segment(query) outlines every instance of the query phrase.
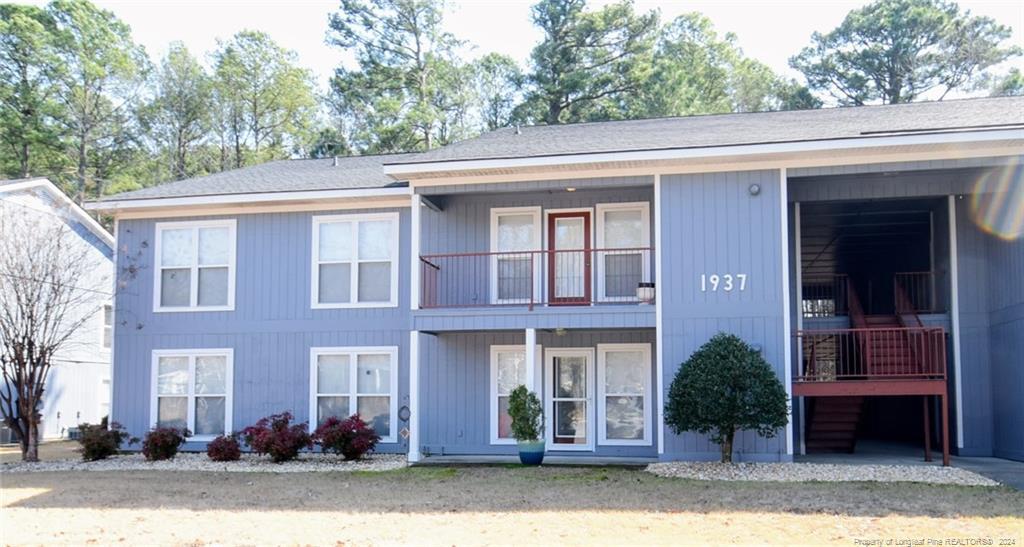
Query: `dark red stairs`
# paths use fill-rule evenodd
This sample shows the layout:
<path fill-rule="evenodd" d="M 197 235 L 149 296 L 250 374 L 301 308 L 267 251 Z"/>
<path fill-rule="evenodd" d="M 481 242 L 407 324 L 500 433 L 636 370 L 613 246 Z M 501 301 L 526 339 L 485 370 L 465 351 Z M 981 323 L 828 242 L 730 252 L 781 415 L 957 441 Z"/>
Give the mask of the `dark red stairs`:
<path fill-rule="evenodd" d="M 857 428 L 863 409 L 864 397 L 856 396 L 845 396 L 841 397 L 816 397 L 811 399 L 806 430 L 805 445 L 807 453 L 825 453 L 834 452 L 853 453 L 856 442 Z"/>
<path fill-rule="evenodd" d="M 869 377 L 881 375 L 892 376 L 916 374 L 920 372 L 920 366 L 912 352 L 907 332 L 899 330 L 888 331 L 884 330 L 872 333 L 866 343 L 867 355 L 864 356 Z M 898 316 L 873 315 L 864 317 L 868 328 L 879 329 L 899 329 L 903 327 Z"/>

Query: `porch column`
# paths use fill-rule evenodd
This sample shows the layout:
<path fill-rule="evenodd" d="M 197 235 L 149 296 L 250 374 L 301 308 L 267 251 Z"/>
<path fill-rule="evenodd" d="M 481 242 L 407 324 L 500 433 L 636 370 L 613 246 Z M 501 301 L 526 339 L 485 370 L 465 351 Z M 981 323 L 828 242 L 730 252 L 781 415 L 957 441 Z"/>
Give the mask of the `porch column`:
<path fill-rule="evenodd" d="M 525 331 L 525 353 L 526 375 L 526 384 L 529 390 L 538 393 L 536 368 L 537 366 L 536 351 L 537 347 L 536 342 L 536 329 L 528 327 Z"/>
<path fill-rule="evenodd" d="M 420 275 L 421 270 L 420 263 L 421 213 L 422 205 L 421 196 L 414 192 L 411 197 L 411 229 L 410 252 L 410 310 L 418 310 L 420 306 L 420 290 L 421 286 Z"/>
<path fill-rule="evenodd" d="M 410 333 L 409 350 L 409 408 L 410 412 L 409 419 L 409 444 L 407 460 L 412 464 L 421 460 L 420 444 L 420 416 L 419 393 L 419 371 L 420 353 L 419 349 L 420 333 L 413 329 Z"/>

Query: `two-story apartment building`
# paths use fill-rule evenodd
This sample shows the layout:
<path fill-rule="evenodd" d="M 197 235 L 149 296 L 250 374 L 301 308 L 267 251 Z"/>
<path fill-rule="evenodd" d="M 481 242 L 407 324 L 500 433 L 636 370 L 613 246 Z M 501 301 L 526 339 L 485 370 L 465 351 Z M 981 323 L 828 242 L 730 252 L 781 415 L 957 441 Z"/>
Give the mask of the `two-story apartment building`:
<path fill-rule="evenodd" d="M 738 460 L 787 461 L 803 451 L 852 450 L 859 435 L 942 442 L 947 430 L 953 452 L 1024 459 L 1024 370 L 1020 358 L 1024 336 L 1024 98 L 1005 98 L 791 112 L 740 114 L 503 129 L 427 153 L 276 162 L 113 196 L 89 207 L 114 215 L 120 252 L 135 257 L 145 272 L 117 295 L 117 308 L 133 327 L 118 325 L 114 337 L 114 418 L 138 436 L 154 424 L 188 426 L 196 444 L 285 409 L 314 425 L 328 415 L 362 414 L 385 438 L 379 450 L 422 457 L 514 455 L 506 409 L 509 390 L 524 383 L 543 397 L 549 454 L 653 459 L 715 459 L 719 449 L 697 433 L 675 434 L 663 424 L 664 395 L 680 363 L 717 331 L 733 332 L 761 351 L 793 398 L 792 422 L 772 440 L 743 432 L 736 442 Z"/>

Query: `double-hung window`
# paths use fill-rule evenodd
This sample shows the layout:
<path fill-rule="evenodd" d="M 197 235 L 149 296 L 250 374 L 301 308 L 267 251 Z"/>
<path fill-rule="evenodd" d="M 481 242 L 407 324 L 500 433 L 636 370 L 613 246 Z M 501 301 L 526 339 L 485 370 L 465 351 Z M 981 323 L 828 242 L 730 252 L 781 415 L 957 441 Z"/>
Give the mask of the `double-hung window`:
<path fill-rule="evenodd" d="M 396 442 L 395 417 L 397 413 L 397 347 L 333 347 L 333 348 L 311 348 L 310 391 L 310 422 L 319 425 L 329 417 L 346 418 L 356 413 L 374 429 L 384 442 Z"/>
<path fill-rule="evenodd" d="M 312 277 L 312 308 L 373 307 L 397 307 L 398 293 L 398 249 L 399 213 L 313 216 Z"/>
<path fill-rule="evenodd" d="M 189 350 L 157 350 L 153 352 L 152 376 L 151 424 L 155 427 L 187 428 L 197 440 L 209 439 L 232 432 L 232 383 L 233 351 L 229 349 L 193 349 Z"/>
<path fill-rule="evenodd" d="M 112 345 L 113 325 L 114 319 L 113 308 L 113 304 L 104 304 L 102 308 L 102 323 L 101 340 L 103 349 L 110 349 Z"/>
<path fill-rule="evenodd" d="M 493 304 L 526 304 L 533 298 L 539 298 L 541 289 L 540 274 L 544 255 L 537 252 L 541 249 L 541 207 L 515 207 L 513 208 L 491 208 L 490 247 L 492 252 L 490 265 L 491 273 L 491 300 Z"/>
<path fill-rule="evenodd" d="M 508 413 L 509 405 L 509 397 L 514 389 L 521 385 L 528 385 L 528 378 L 526 360 L 525 346 L 496 345 L 491 347 L 490 356 L 490 418 L 491 444 L 515 444 L 511 429 L 511 418 Z M 541 363 L 542 349 L 538 345 L 536 363 Z M 533 386 L 528 386 L 530 390 L 534 390 Z"/>
<path fill-rule="evenodd" d="M 649 204 L 645 202 L 597 205 L 597 247 L 603 250 L 597 263 L 598 273 L 598 299 L 602 301 L 636 301 L 638 284 L 650 281 L 650 233 Z"/>
<path fill-rule="evenodd" d="M 651 429 L 650 416 L 652 407 L 651 394 L 652 369 L 651 364 L 651 348 L 649 344 L 598 344 L 598 440 L 601 445 L 651 445 Z"/>
<path fill-rule="evenodd" d="M 236 223 L 233 219 L 223 220 L 156 223 L 156 261 L 154 291 L 154 309 L 159 312 L 174 311 L 203 311 L 232 310 L 234 306 L 234 291 Z"/>

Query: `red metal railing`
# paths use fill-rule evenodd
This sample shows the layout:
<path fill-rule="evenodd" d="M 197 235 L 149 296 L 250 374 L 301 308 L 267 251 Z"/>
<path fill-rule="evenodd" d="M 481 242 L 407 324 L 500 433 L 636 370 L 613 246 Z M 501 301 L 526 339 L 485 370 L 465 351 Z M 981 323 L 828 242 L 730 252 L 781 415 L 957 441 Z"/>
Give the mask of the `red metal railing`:
<path fill-rule="evenodd" d="M 901 272 L 895 274 L 893 279 L 894 293 L 898 295 L 898 291 L 902 290 L 905 294 L 911 310 L 920 313 L 941 312 L 937 303 L 935 277 L 932 272 Z"/>
<path fill-rule="evenodd" d="M 844 274 L 802 277 L 802 312 L 804 318 L 818 318 L 844 316 L 848 314 L 848 277 Z"/>
<path fill-rule="evenodd" d="M 621 249 L 542 250 L 533 251 L 437 254 L 421 255 L 421 308 L 450 308 L 512 306 L 524 306 L 532 310 L 535 306 L 654 303 L 653 287 L 639 287 L 653 281 L 652 248 L 646 247 Z"/>
<path fill-rule="evenodd" d="M 804 382 L 839 381 L 847 380 L 946 379 L 946 346 L 944 329 L 937 327 L 916 327 L 912 328 L 865 328 L 798 331 L 794 333 L 799 345 L 801 360 L 799 372 L 795 381 Z"/>

